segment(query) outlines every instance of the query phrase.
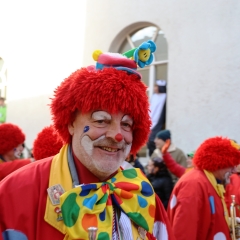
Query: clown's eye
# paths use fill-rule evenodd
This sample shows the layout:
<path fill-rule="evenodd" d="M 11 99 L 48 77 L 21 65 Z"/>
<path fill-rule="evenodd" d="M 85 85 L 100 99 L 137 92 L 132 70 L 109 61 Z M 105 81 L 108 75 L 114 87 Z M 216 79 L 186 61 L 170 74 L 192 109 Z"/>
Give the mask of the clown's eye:
<path fill-rule="evenodd" d="M 132 124 L 131 124 L 127 122 L 122 122 L 121 124 L 122 128 L 126 131 L 131 131 L 132 129 Z"/>
<path fill-rule="evenodd" d="M 100 123 L 100 124 L 105 122 L 105 120 L 98 120 L 94 122 Z"/>
<path fill-rule="evenodd" d="M 106 119 L 100 119 L 98 120 L 94 120 L 93 122 L 94 126 L 99 127 L 106 127 L 109 123 L 110 121 Z"/>

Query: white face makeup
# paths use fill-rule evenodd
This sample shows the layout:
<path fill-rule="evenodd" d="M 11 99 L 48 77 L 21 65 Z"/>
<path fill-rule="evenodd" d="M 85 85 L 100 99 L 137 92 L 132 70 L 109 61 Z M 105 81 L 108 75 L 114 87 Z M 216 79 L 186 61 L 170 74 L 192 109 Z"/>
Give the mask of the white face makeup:
<path fill-rule="evenodd" d="M 227 169 L 224 175 L 224 178 L 225 184 L 229 184 L 230 182 L 230 177 L 232 174 L 237 172 L 237 168 L 235 167 L 230 167 L 232 168 L 228 168 L 228 171 Z"/>
<path fill-rule="evenodd" d="M 132 143 L 132 129 L 133 121 L 131 117 L 122 113 L 110 114 L 105 111 L 96 111 L 92 113 L 82 114 L 78 114 L 73 124 L 69 126 L 69 130 L 73 137 L 73 141 L 72 142 L 74 153 L 83 164 L 98 177 L 104 179 L 116 171 L 127 157 L 130 151 Z"/>
<path fill-rule="evenodd" d="M 231 173 L 230 172 L 226 172 L 224 176 L 224 178 L 225 184 L 229 184 L 230 183 L 230 179 Z"/>
<path fill-rule="evenodd" d="M 236 167 L 230 167 L 228 168 L 220 169 L 213 172 L 214 176 L 221 181 L 225 181 L 223 182 L 227 183 L 231 180 L 228 178 L 232 175 L 231 174 L 236 172 Z"/>
<path fill-rule="evenodd" d="M 14 150 L 14 154 L 15 158 L 18 158 L 16 159 L 20 158 L 23 150 L 23 145 L 21 144 L 17 146 Z"/>

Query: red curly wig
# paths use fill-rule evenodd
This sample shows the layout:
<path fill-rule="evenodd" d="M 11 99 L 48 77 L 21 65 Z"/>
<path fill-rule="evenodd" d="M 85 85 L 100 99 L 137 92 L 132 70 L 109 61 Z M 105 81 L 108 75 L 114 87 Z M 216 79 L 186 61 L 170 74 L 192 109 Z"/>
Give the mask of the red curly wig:
<path fill-rule="evenodd" d="M 33 144 L 33 155 L 35 160 L 39 160 L 44 158 L 56 155 L 59 151 L 63 145 L 63 143 L 54 129 L 52 125 L 49 126 L 44 128 L 43 128 L 41 132 L 39 132 Z"/>
<path fill-rule="evenodd" d="M 194 166 L 195 164 L 198 168 L 210 171 L 215 171 L 221 169 L 232 167 L 237 165 L 240 164 L 240 154 L 239 145 L 238 145 L 231 140 L 227 138 L 219 137 L 214 137 L 208 139 L 202 143 L 195 153 L 193 160 Z"/>
<path fill-rule="evenodd" d="M 64 142 L 69 143 L 71 142 L 71 136 L 68 131 L 68 124 L 74 121 L 77 109 L 83 113 L 98 109 L 103 109 L 108 111 L 111 113 L 122 112 L 130 115 L 134 119 L 133 134 L 133 139 L 131 153 L 136 154 L 139 149 L 146 143 L 150 130 L 151 121 L 149 114 L 149 103 L 146 91 L 146 86 L 135 73 L 130 75 L 127 72 L 110 68 L 104 68 L 103 70 L 95 71 L 90 71 L 86 68 L 81 68 L 72 74 L 61 83 L 59 87 L 57 87 L 54 93 L 54 96 L 50 105 L 54 127 L 62 138 Z"/>
<path fill-rule="evenodd" d="M 21 129 L 16 125 L 9 123 L 2 123 L 4 124 L 0 124 L 0 153 L 1 155 L 6 153 L 11 150 L 12 150 L 18 146 L 19 144 L 23 144 L 25 140 L 25 136 Z"/>

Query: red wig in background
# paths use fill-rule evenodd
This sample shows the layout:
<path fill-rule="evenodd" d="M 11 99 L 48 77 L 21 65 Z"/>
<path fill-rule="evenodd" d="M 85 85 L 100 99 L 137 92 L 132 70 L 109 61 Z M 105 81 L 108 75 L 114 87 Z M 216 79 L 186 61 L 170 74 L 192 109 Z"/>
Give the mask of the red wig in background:
<path fill-rule="evenodd" d="M 37 137 L 34 141 L 33 146 L 33 156 L 35 160 L 39 160 L 44 158 L 56 155 L 60 150 L 63 145 L 63 143 L 62 141 L 54 129 L 52 125 L 49 126 L 44 128 L 43 128 L 41 132 L 38 133 Z"/>
<path fill-rule="evenodd" d="M 210 138 L 203 142 L 197 150 L 194 155 L 193 162 L 198 168 L 210 171 L 212 172 L 217 170 L 231 167 L 236 166 L 240 163 L 240 146 L 234 142 L 234 141 L 227 138 L 219 137 L 212 137 L 214 138 Z"/>
<path fill-rule="evenodd" d="M 111 113 L 116 113 L 120 111 L 131 116 L 134 122 L 133 127 L 133 139 L 131 153 L 136 154 L 139 149 L 146 143 L 150 130 L 151 121 L 149 114 L 149 103 L 146 91 L 146 86 L 139 78 L 136 74 L 130 74 L 124 71 L 113 68 L 104 68 L 103 70 L 91 71 L 85 67 L 76 71 L 63 81 L 59 87 L 55 90 L 51 105 L 51 112 L 54 126 L 65 143 L 71 143 L 71 136 L 68 131 L 68 125 L 74 121 L 77 111 L 84 113 L 98 109 L 105 110 Z"/>
<path fill-rule="evenodd" d="M 11 150 L 12 150 L 18 146 L 19 144 L 23 144 L 25 140 L 25 136 L 21 129 L 16 125 L 9 123 L 4 123 L 0 125 L 0 153 L 1 155 L 6 153 Z"/>

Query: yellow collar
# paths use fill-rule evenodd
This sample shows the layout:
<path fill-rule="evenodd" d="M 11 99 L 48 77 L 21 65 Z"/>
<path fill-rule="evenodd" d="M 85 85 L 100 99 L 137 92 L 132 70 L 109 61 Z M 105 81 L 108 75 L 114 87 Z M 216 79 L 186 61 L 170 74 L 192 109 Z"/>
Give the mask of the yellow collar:
<path fill-rule="evenodd" d="M 224 216 L 228 226 L 230 226 L 228 210 L 227 209 L 224 197 L 225 190 L 223 185 L 222 184 L 218 184 L 216 179 L 212 173 L 206 170 L 204 170 L 204 172 L 206 176 L 210 182 L 221 199 L 224 211 Z"/>
<path fill-rule="evenodd" d="M 72 189 L 72 180 L 68 164 L 67 157 L 68 145 L 64 145 L 66 146 L 63 146 L 59 153 L 53 159 L 51 165 L 49 181 L 49 187 L 51 187 L 57 184 L 61 185 L 65 191 Z M 49 196 L 48 195 L 47 200 L 45 214 L 44 218 L 46 222 L 64 234 L 66 234 L 66 229 L 63 223 L 63 221 L 57 221 L 58 217 L 56 211 L 55 213 L 55 208 L 58 207 L 60 208 L 60 204 L 56 205 L 53 205 L 50 200 Z"/>

